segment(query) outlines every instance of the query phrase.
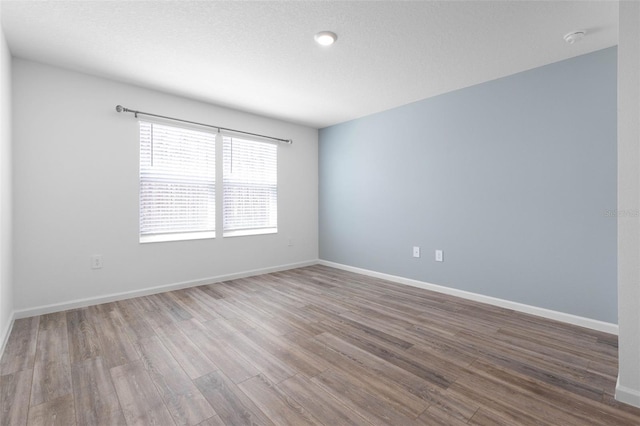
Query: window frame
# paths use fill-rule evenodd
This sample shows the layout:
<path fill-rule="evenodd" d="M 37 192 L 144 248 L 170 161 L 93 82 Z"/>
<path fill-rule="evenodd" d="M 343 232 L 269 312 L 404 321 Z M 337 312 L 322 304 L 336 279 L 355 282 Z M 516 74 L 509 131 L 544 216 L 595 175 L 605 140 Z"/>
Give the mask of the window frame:
<path fill-rule="evenodd" d="M 138 138 L 139 145 L 138 150 L 139 154 L 138 165 L 139 169 L 138 184 L 138 198 L 139 202 L 138 211 L 138 231 L 139 243 L 144 244 L 149 243 L 211 239 L 216 238 L 218 212 L 217 191 L 218 193 L 217 165 L 218 161 L 217 148 L 217 143 L 214 132 L 212 132 L 198 128 L 182 125 L 177 126 L 173 123 L 166 123 L 161 121 L 151 120 L 138 120 L 139 129 Z M 186 231 L 181 230 L 153 233 L 143 233 L 143 169 L 143 142 L 142 125 L 158 126 L 162 126 L 180 131 L 189 132 L 195 132 L 207 135 L 212 139 L 213 148 L 208 151 L 213 152 L 213 171 L 210 182 L 213 186 L 213 196 L 208 198 L 213 204 L 213 229 Z M 182 174 L 181 178 L 177 178 L 175 182 L 184 184 L 189 182 L 189 179 L 184 177 L 189 174 Z M 151 137 L 151 143 L 153 143 L 153 131 Z M 153 148 L 151 148 L 151 155 L 153 155 Z"/>
<path fill-rule="evenodd" d="M 161 120 L 140 119 L 138 133 L 138 151 L 139 155 L 138 164 L 139 170 L 138 181 L 139 199 L 138 214 L 138 235 L 140 244 L 208 239 L 214 239 L 218 237 L 227 238 L 274 234 L 278 234 L 279 198 L 278 171 L 279 167 L 279 144 L 269 141 L 264 141 L 258 138 L 246 137 L 237 137 L 230 134 L 222 134 L 199 127 L 165 122 Z M 213 151 L 215 155 L 213 163 L 213 194 L 212 198 L 214 215 L 214 226 L 211 230 L 164 232 L 143 234 L 142 226 L 143 208 L 143 178 L 142 173 L 143 165 L 142 124 L 165 126 L 179 131 L 198 132 L 213 137 Z M 265 144 L 274 147 L 274 161 L 273 170 L 274 176 L 275 196 L 272 203 L 276 207 L 270 207 L 271 211 L 275 218 L 273 226 L 225 230 L 225 189 L 227 185 L 225 181 L 225 154 L 224 147 L 227 140 L 233 140 L 258 144 Z"/>
<path fill-rule="evenodd" d="M 229 135 L 225 135 L 223 139 L 221 164 L 222 166 L 222 198 L 221 214 L 222 222 L 222 234 L 223 238 L 229 238 L 259 235 L 278 234 L 278 222 L 279 204 L 278 200 L 279 190 L 278 182 L 279 154 L 278 144 L 252 138 L 242 137 L 236 137 Z M 227 210 L 225 204 L 225 189 L 228 188 L 227 181 L 225 177 L 227 162 L 225 147 L 227 142 L 231 142 L 232 147 L 234 139 L 238 143 L 245 143 L 256 144 L 256 146 L 268 146 L 276 151 L 272 154 L 274 158 L 273 173 L 273 181 L 275 196 L 274 203 L 275 209 L 269 213 L 275 216 L 274 223 L 272 226 L 254 227 L 239 229 L 226 229 L 226 214 Z"/>

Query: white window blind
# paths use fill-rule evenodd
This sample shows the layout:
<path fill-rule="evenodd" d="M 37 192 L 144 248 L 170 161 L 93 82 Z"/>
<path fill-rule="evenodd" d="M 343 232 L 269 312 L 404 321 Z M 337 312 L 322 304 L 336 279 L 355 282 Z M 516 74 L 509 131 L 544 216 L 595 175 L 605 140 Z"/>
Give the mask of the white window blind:
<path fill-rule="evenodd" d="M 277 145 L 237 138 L 225 137 L 223 143 L 223 236 L 229 236 L 263 234 L 277 232 Z"/>
<path fill-rule="evenodd" d="M 140 242 L 182 239 L 215 237 L 215 134 L 147 122 L 140 122 Z"/>

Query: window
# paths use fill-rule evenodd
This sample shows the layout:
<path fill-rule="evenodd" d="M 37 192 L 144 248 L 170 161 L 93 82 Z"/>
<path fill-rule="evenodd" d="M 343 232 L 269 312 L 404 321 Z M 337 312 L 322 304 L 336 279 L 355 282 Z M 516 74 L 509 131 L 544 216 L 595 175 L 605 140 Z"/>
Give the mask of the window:
<path fill-rule="evenodd" d="M 145 122 L 140 122 L 140 242 L 167 241 L 215 237 L 215 162 L 215 134 Z"/>
<path fill-rule="evenodd" d="M 172 241 L 215 237 L 216 213 L 222 217 L 223 237 L 277 233 L 277 145 L 233 137 L 225 136 L 220 146 L 216 147 L 216 134 L 148 122 L 140 122 L 140 243 Z M 223 170 L 218 177 L 222 179 L 221 205 L 216 205 L 216 167 Z M 219 155 L 216 159 L 216 149 Z"/>
<path fill-rule="evenodd" d="M 225 137 L 223 144 L 223 236 L 234 236 L 277 233 L 277 145 L 236 138 Z"/>

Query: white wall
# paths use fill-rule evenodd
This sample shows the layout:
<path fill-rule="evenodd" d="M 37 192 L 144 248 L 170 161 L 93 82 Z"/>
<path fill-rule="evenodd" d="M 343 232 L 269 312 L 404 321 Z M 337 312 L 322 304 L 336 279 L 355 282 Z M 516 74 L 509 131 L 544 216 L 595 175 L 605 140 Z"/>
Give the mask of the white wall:
<path fill-rule="evenodd" d="M 4 34 L 0 27 L 0 355 L 11 324 L 13 312 L 13 305 L 12 256 L 12 189 L 11 132 L 12 121 L 11 106 L 11 56 L 5 41 Z"/>
<path fill-rule="evenodd" d="M 616 398 L 620 400 L 640 407 L 640 218 L 637 214 L 640 208 L 640 3 L 633 1 L 621 1 L 619 11 L 618 86 L 618 209 L 629 214 L 618 218 L 618 295 L 619 329 L 619 372 Z"/>
<path fill-rule="evenodd" d="M 317 130 L 249 114 L 15 58 L 13 64 L 14 87 L 14 251 L 15 307 L 19 316 L 54 309 L 33 309 L 54 304 L 68 306 L 68 302 L 145 289 L 157 286 L 202 280 L 228 275 L 314 261 L 318 258 L 317 211 Z M 119 114 L 114 110 L 117 104 L 133 109 L 295 140 L 293 145 L 281 145 L 279 151 L 279 233 L 271 235 L 177 242 L 142 244 L 138 243 L 138 167 L 139 149 L 137 120 L 130 114 Z M 103 254 L 104 269 L 90 270 L 91 254 Z M 293 239 L 293 247 L 287 245 L 288 237 Z"/>

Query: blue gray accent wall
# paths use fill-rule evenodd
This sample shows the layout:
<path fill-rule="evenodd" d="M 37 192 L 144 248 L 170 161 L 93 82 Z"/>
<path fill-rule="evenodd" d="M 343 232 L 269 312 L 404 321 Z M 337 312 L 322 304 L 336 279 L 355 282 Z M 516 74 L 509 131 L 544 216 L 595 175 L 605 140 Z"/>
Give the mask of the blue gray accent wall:
<path fill-rule="evenodd" d="M 617 50 L 616 46 L 322 129 L 319 134 L 319 203 L 320 259 L 413 279 L 612 323 L 617 323 L 616 243 L 617 139 Z M 444 262 L 434 262 L 434 250 L 444 250 Z M 412 258 L 412 246 L 421 246 L 421 258 Z"/>

